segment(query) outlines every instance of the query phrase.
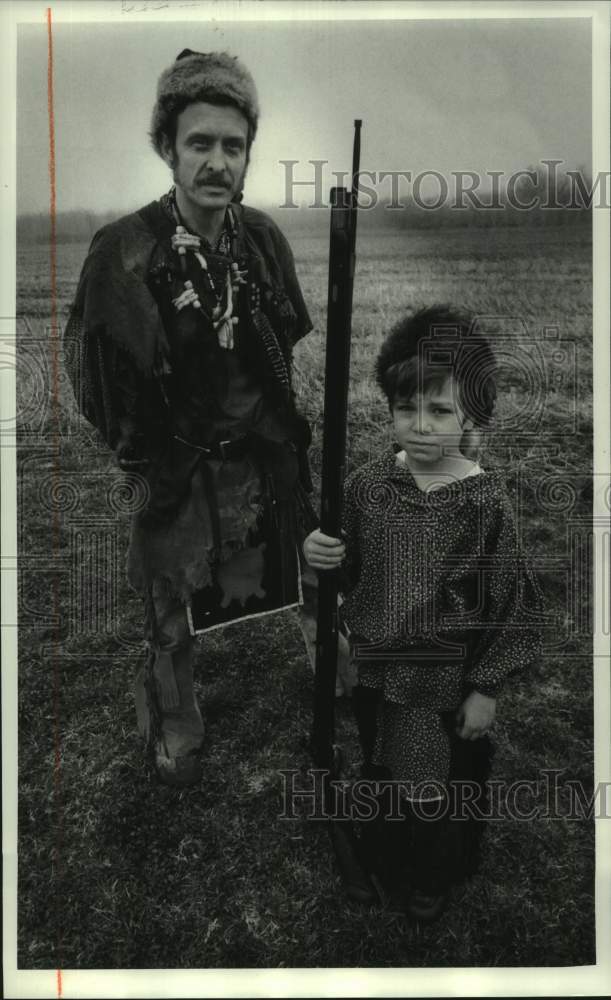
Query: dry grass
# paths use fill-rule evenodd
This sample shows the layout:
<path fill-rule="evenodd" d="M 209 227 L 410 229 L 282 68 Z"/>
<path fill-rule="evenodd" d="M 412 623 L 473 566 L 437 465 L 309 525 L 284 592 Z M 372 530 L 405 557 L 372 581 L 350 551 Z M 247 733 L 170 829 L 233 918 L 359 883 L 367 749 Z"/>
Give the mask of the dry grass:
<path fill-rule="evenodd" d="M 393 902 L 367 911 L 345 900 L 324 830 L 305 818 L 279 822 L 282 769 L 295 768 L 306 783 L 312 685 L 296 623 L 290 615 L 227 628 L 203 641 L 197 672 L 198 691 L 207 716 L 206 776 L 202 787 L 181 792 L 161 789 L 149 778 L 136 732 L 130 680 L 140 655 L 140 606 L 124 582 L 123 558 L 128 520 L 111 488 L 120 481 L 108 454 L 97 446 L 92 430 L 78 420 L 66 386 L 62 385 L 58 440 L 48 396 L 48 268 L 44 250 L 28 249 L 21 258 L 20 311 L 20 662 L 19 965 L 24 968 L 128 968 L 572 965 L 594 962 L 593 823 L 566 819 L 499 822 L 490 827 L 481 873 L 455 895 L 448 913 L 429 931 L 409 924 Z M 542 427 L 535 442 L 510 438 L 491 450 L 497 462 L 523 471 L 513 486 L 523 498 L 525 539 L 537 558 L 562 554 L 568 513 L 587 515 L 590 448 L 591 295 L 588 239 L 582 230 L 365 233 L 358 249 L 350 423 L 350 465 L 364 461 L 386 435 L 386 411 L 371 382 L 371 362 L 382 336 L 404 308 L 449 299 L 493 316 L 517 316 L 527 324 L 514 342 L 518 354 L 547 326 L 555 324 L 576 346 L 579 368 L 549 392 Z M 589 636 L 582 628 L 501 698 L 494 778 L 537 780 L 543 767 L 562 770 L 561 804 L 568 809 L 567 779 L 592 783 L 592 677 Z M 301 281 L 317 328 L 296 350 L 296 386 L 315 431 L 312 464 L 319 471 L 326 269 L 326 241 L 293 236 Z M 572 508 L 544 509 L 536 486 L 549 474 L 569 475 L 576 490 Z M 59 265 L 60 316 L 64 318 L 85 248 L 61 246 Z M 60 549 L 52 552 L 50 476 L 57 440 L 60 444 L 63 490 Z M 99 596 L 111 581 L 109 614 L 73 628 L 93 579 Z M 359 753 L 348 702 L 338 705 L 338 730 L 351 774 Z M 80 589 L 75 589 L 77 531 L 89 532 L 90 546 Z M 557 572 L 547 574 L 549 602 L 560 614 L 564 598 Z M 54 578 L 59 580 L 62 644 L 54 646 L 58 626 L 50 615 Z M 524 387 L 510 368 L 505 383 L 519 403 Z M 54 785 L 55 725 L 59 730 L 60 782 Z M 94 561 L 91 533 L 95 532 L 100 556 Z M 53 704 L 54 672 L 60 701 Z M 542 344 L 548 362 L 553 347 Z"/>

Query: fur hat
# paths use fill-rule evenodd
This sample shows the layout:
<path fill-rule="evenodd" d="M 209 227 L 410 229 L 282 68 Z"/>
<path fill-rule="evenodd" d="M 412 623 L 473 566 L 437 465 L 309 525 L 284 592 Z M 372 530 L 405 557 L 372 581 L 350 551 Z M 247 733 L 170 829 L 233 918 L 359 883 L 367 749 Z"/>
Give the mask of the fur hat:
<path fill-rule="evenodd" d="M 154 148 L 161 155 L 161 138 L 163 134 L 172 137 L 175 132 L 177 115 L 192 102 L 203 101 L 232 104 L 240 110 L 247 120 L 249 127 L 249 146 L 255 137 L 259 118 L 259 103 L 254 81 L 250 73 L 238 59 L 224 52 L 198 53 L 186 48 L 177 57 L 174 63 L 161 74 L 158 82 L 156 103 L 153 110 L 150 133 Z"/>

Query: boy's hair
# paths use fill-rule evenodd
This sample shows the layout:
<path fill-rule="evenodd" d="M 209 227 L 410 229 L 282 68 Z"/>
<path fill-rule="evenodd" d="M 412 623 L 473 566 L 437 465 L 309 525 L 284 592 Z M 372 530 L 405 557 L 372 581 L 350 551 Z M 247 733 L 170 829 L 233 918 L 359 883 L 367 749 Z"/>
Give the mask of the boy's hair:
<path fill-rule="evenodd" d="M 475 330 L 475 318 L 464 311 L 445 305 L 436 305 L 421 310 L 397 323 L 383 343 L 375 364 L 376 381 L 386 396 L 391 409 L 398 398 L 409 399 L 417 392 L 424 392 L 442 385 L 449 376 L 455 380 L 459 403 L 463 411 L 473 422 L 475 426 L 486 426 L 491 420 L 496 398 L 496 362 L 488 341 Z"/>

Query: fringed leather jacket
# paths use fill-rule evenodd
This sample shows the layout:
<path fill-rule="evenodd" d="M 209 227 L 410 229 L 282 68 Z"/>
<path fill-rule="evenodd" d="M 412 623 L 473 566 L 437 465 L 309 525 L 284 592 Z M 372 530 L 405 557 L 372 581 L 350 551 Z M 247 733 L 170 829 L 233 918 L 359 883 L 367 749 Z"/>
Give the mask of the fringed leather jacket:
<path fill-rule="evenodd" d="M 306 490 L 311 489 L 306 453 L 310 438 L 309 426 L 296 409 L 291 379 L 292 346 L 313 328 L 297 281 L 291 248 L 274 222 L 264 213 L 242 205 L 232 205 L 236 260 L 214 251 L 206 253 L 206 266 L 214 280 L 202 285 L 202 264 L 190 253 L 182 259 L 171 243 L 177 228 L 169 195 L 101 229 L 94 238 L 83 268 L 65 335 L 65 362 L 82 413 L 100 432 L 125 468 L 158 459 L 176 435 L 197 447 L 242 435 L 246 426 L 264 437 L 294 442 L 300 458 L 300 479 Z M 231 352 L 222 347 L 213 326 L 215 295 L 232 263 L 243 276 L 235 298 L 235 344 Z M 203 308 L 176 309 L 175 300 L 188 280 L 201 299 Z M 222 401 L 231 398 L 232 387 L 243 396 L 245 419 L 240 423 L 240 406 L 225 408 Z"/>

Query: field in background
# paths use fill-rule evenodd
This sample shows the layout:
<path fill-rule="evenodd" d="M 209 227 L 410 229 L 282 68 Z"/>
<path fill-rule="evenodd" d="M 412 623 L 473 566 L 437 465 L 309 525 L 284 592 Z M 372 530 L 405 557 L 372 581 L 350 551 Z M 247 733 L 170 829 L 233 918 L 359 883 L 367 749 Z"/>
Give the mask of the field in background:
<path fill-rule="evenodd" d="M 306 785 L 312 684 L 297 626 L 291 615 L 226 628 L 203 641 L 196 676 L 208 727 L 204 786 L 180 792 L 159 788 L 147 772 L 135 726 L 131 677 L 142 655 L 139 601 L 126 587 L 123 565 L 130 498 L 109 454 L 97 445 L 94 431 L 77 418 L 68 385 L 61 381 L 59 411 L 50 406 L 49 262 L 45 247 L 22 247 L 19 262 L 18 314 L 20 631 L 19 638 L 20 811 L 19 816 L 19 966 L 25 968 L 140 968 L 572 965 L 594 962 L 593 823 L 568 819 L 568 779 L 581 782 L 586 796 L 592 789 L 592 672 L 588 620 L 588 566 L 574 571 L 582 599 L 567 605 L 561 570 L 546 568 L 542 574 L 549 606 L 567 640 L 502 695 L 499 706 L 495 779 L 538 781 L 544 768 L 560 770 L 559 807 L 565 818 L 499 822 L 489 829 L 481 872 L 453 897 L 452 907 L 432 929 L 419 929 L 408 923 L 393 902 L 367 911 L 344 899 L 324 830 L 305 818 L 281 822 L 281 769 L 297 768 L 297 786 Z M 514 470 L 509 485 L 522 512 L 525 543 L 536 560 L 562 558 L 569 519 L 587 519 L 591 496 L 591 247 L 586 227 L 572 229 L 466 230 L 409 233 L 364 231 L 358 245 L 350 413 L 349 465 L 360 464 L 388 438 L 386 410 L 372 383 L 371 366 L 381 338 L 402 311 L 441 300 L 459 303 L 489 317 L 515 358 L 540 356 L 549 375 L 537 436 L 511 434 L 488 448 L 486 459 Z M 320 461 L 327 238 L 288 232 L 316 329 L 295 349 L 295 386 L 315 432 L 311 456 L 317 486 Z M 65 244 L 58 248 L 59 317 L 63 326 L 86 246 Z M 507 361 L 503 370 L 505 415 L 519 408 L 528 390 L 523 369 Z M 338 705 L 338 731 L 352 776 L 360 760 L 348 701 Z M 52 616 L 53 580 L 60 580 L 61 621 Z M 53 513 L 60 514 L 60 549 L 53 555 Z M 58 450 L 62 481 L 53 483 L 53 466 Z M 533 801 L 525 792 L 519 802 L 526 811 Z M 560 346 L 552 327 L 573 348 Z"/>

